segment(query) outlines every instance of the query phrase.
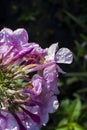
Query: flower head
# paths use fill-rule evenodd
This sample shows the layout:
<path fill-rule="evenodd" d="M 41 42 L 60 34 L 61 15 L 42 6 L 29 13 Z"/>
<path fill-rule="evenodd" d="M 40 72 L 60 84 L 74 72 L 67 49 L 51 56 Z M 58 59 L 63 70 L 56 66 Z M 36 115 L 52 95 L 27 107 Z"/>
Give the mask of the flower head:
<path fill-rule="evenodd" d="M 66 48 L 62 48 L 58 50 L 58 43 L 52 44 L 49 48 L 43 49 L 37 44 L 35 43 L 28 43 L 28 35 L 26 30 L 24 29 L 18 29 L 14 31 L 11 30 L 11 29 L 5 28 L 0 31 L 0 129 L 3 130 L 39 130 L 43 124 L 45 126 L 48 121 L 49 117 L 49 113 L 53 113 L 58 108 L 59 104 L 56 96 L 59 92 L 57 85 L 58 80 L 59 72 L 63 72 L 62 70 L 57 63 L 65 63 L 70 64 L 72 61 L 72 54 L 70 50 Z M 35 72 L 34 76 L 31 72 Z"/>

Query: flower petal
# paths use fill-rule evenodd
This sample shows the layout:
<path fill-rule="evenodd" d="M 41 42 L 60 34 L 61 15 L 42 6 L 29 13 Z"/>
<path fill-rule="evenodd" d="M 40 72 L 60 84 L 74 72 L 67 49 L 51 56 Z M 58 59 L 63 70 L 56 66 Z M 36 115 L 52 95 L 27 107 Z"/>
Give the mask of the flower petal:
<path fill-rule="evenodd" d="M 21 106 L 20 106 L 26 114 L 30 116 L 32 120 L 39 124 L 40 123 L 40 119 L 39 115 L 31 113 L 31 112 Z"/>
<path fill-rule="evenodd" d="M 49 47 L 47 51 L 48 51 L 48 55 L 45 57 L 47 61 L 48 60 L 54 60 L 56 51 L 57 51 L 58 47 L 58 43 L 55 43 L 53 44 Z"/>
<path fill-rule="evenodd" d="M 3 116 L 0 112 L 0 128 L 1 130 L 5 130 L 7 124 L 7 120 L 4 115 Z"/>
<path fill-rule="evenodd" d="M 5 43 L 11 43 L 9 42 L 13 39 L 11 38 L 13 31 L 12 30 L 8 28 L 5 28 L 1 30 L 0 33 L 0 44 Z"/>
<path fill-rule="evenodd" d="M 73 59 L 72 52 L 67 48 L 61 48 L 61 50 L 60 48 L 56 54 L 56 61 L 57 63 L 61 63 L 70 64 L 71 63 Z"/>
<path fill-rule="evenodd" d="M 20 41 L 18 42 L 24 44 L 28 42 L 28 35 L 26 30 L 22 28 L 15 30 L 13 33 L 13 37 L 18 41 Z"/>
<path fill-rule="evenodd" d="M 17 114 L 13 113 L 13 115 L 17 122 L 19 126 L 19 129 L 17 130 L 26 130 L 26 129 L 19 117 L 18 118 Z"/>
<path fill-rule="evenodd" d="M 58 109 L 59 105 L 58 101 L 56 96 L 52 96 L 52 98 L 51 96 L 48 102 L 48 111 L 49 113 L 53 113 Z"/>

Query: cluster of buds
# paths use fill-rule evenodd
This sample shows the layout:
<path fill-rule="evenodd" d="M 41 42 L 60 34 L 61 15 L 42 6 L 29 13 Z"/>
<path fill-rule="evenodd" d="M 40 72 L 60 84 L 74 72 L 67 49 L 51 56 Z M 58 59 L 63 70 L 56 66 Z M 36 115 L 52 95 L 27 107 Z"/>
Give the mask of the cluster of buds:
<path fill-rule="evenodd" d="M 37 44 L 35 43 L 29 43 L 28 40 L 28 35 L 26 30 L 24 29 L 18 29 L 14 31 L 11 30 L 11 29 L 5 28 L 0 31 L 0 130 L 39 130 L 43 124 L 45 126 L 49 119 L 49 113 L 51 113 L 55 112 L 59 105 L 58 101 L 56 96 L 59 92 L 57 85 L 59 72 L 64 73 L 62 69 L 59 67 L 58 63 L 63 63 L 70 64 L 72 61 L 72 53 L 69 49 L 65 48 L 62 48 L 58 50 L 58 43 L 56 43 L 52 44 L 49 48 L 43 49 Z"/>

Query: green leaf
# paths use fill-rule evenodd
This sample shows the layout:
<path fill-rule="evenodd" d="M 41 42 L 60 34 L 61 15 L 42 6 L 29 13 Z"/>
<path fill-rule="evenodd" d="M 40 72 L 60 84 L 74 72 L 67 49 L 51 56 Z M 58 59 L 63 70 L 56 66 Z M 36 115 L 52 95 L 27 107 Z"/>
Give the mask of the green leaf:
<path fill-rule="evenodd" d="M 85 41 L 87 41 L 87 36 L 83 35 L 85 34 L 80 34 L 81 38 Z"/>
<path fill-rule="evenodd" d="M 74 100 L 71 105 L 69 109 L 69 113 L 68 111 L 69 117 L 69 122 L 71 122 L 78 119 L 79 116 L 81 111 L 81 102 L 79 98 L 78 98 Z"/>
<path fill-rule="evenodd" d="M 79 79 L 76 77 L 70 77 L 72 78 L 68 78 L 66 82 L 68 86 L 69 85 L 70 85 L 78 81 Z"/>
<path fill-rule="evenodd" d="M 68 119 L 67 118 L 63 118 L 58 124 L 58 128 L 59 127 L 66 125 L 67 125 L 68 121 Z"/>
<path fill-rule="evenodd" d="M 77 23 L 80 27 L 85 28 L 86 28 L 82 21 L 67 11 L 64 11 L 67 16 Z"/>
<path fill-rule="evenodd" d="M 79 77 L 87 77 L 87 72 L 73 72 L 71 73 L 67 73 L 66 76 L 70 76 Z"/>
<path fill-rule="evenodd" d="M 70 102 L 69 99 L 64 99 L 66 100 L 62 100 L 61 104 L 61 108 L 62 108 L 64 113 L 68 113 L 68 109 L 66 109 L 70 107 L 69 106 Z"/>
<path fill-rule="evenodd" d="M 79 124 L 75 122 L 71 122 L 73 123 L 68 124 L 68 129 L 66 130 L 85 130 L 85 128 L 84 127 L 79 125 Z"/>
<path fill-rule="evenodd" d="M 57 126 L 58 127 L 54 130 L 84 130 L 86 129 L 82 126 L 75 122 L 71 122 L 71 123 L 65 125 Z"/>
<path fill-rule="evenodd" d="M 85 53 L 85 49 L 84 51 L 85 47 L 84 49 L 84 44 L 81 44 L 77 41 L 75 41 L 76 47 L 77 53 L 78 51 L 78 56 L 79 56 L 83 57 Z"/>
<path fill-rule="evenodd" d="M 65 124 L 65 126 L 59 127 L 56 129 L 54 130 L 68 130 L 68 128 Z"/>

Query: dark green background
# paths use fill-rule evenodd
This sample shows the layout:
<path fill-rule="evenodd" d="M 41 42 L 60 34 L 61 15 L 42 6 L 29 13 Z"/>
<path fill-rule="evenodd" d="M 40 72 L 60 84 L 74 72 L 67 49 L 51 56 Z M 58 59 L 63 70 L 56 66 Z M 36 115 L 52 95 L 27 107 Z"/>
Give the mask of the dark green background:
<path fill-rule="evenodd" d="M 60 47 L 61 46 L 66 45 L 70 47 L 73 46 L 73 41 L 78 39 L 79 40 L 80 40 L 79 35 L 81 32 L 85 32 L 84 28 L 81 27 L 70 18 L 66 13 L 66 11 L 70 13 L 80 20 L 81 23 L 87 24 L 87 1 L 85 0 L 62 0 L 0 0 L 0 28 L 7 27 L 12 28 L 13 30 L 20 27 L 23 27 L 27 29 L 29 33 L 30 39 L 30 41 L 34 41 L 37 42 L 43 46 L 43 47 L 48 45 L 45 44 L 50 44 L 57 41 L 61 43 Z"/>

